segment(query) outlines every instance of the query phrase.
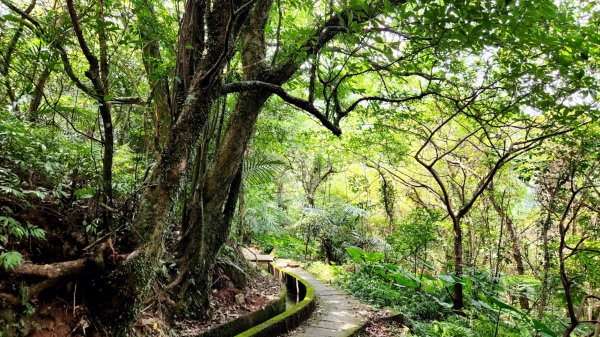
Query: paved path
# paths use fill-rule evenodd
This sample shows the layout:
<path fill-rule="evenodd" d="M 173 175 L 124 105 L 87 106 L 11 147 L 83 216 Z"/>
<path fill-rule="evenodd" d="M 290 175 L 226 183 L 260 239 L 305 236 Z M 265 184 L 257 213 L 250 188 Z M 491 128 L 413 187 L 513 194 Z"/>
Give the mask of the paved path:
<path fill-rule="evenodd" d="M 364 325 L 368 321 L 369 312 L 367 308 L 341 291 L 315 278 L 311 273 L 307 272 L 300 268 L 292 268 L 288 267 L 289 270 L 303 278 L 310 283 L 314 287 L 318 305 L 318 313 L 314 313 L 312 317 L 301 325 L 297 330 L 289 334 L 289 336 L 298 337 L 345 337 L 350 335 Z"/>

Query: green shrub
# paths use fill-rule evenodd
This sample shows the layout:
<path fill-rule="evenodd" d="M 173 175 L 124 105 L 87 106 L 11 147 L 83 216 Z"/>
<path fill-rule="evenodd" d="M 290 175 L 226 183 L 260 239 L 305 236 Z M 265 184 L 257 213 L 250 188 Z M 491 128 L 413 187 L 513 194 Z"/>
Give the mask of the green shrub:
<path fill-rule="evenodd" d="M 4 159 L 0 164 L 4 171 L 5 177 L 16 169 L 24 172 L 35 173 L 44 179 L 43 183 L 48 186 L 60 196 L 62 189 L 61 184 L 67 183 L 66 178 L 71 176 L 74 169 L 78 169 L 78 175 L 93 179 L 97 178 L 95 163 L 100 157 L 100 146 L 90 147 L 89 143 L 81 141 L 81 136 L 61 133 L 58 128 L 51 126 L 41 126 L 26 122 L 7 112 L 0 110 L 0 158 Z"/>
<path fill-rule="evenodd" d="M 0 216 L 0 266 L 7 270 L 15 267 L 22 263 L 22 256 L 19 252 L 10 250 L 8 247 L 11 243 L 15 243 L 25 239 L 45 239 L 45 232 L 44 230 L 30 224 L 24 225 L 12 217 L 8 216 Z M 11 210 L 5 206 L 2 208 L 7 212 Z"/>

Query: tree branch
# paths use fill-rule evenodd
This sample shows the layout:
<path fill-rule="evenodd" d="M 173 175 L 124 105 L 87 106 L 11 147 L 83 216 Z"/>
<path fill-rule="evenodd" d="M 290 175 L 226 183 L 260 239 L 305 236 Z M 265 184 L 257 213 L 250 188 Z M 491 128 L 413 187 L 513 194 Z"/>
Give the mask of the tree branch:
<path fill-rule="evenodd" d="M 68 12 L 72 22 L 74 31 L 80 47 L 90 66 L 90 71 L 96 74 L 99 70 L 99 66 L 97 57 L 91 52 L 85 39 L 74 7 L 73 0 L 66 0 L 67 4 Z"/>
<path fill-rule="evenodd" d="M 221 95 L 230 93 L 248 91 L 262 90 L 270 92 L 278 96 L 286 102 L 309 113 L 318 119 L 323 125 L 337 136 L 341 136 L 341 130 L 338 125 L 329 121 L 323 113 L 308 101 L 288 94 L 281 86 L 263 81 L 245 81 L 240 82 L 224 84 L 221 89 Z"/>
<path fill-rule="evenodd" d="M 18 14 L 37 28 L 41 28 L 41 26 L 38 21 L 29 15 L 29 12 L 25 11 L 22 10 L 7 0 L 0 0 L 0 2 L 7 6 L 8 8 L 12 10 Z M 30 29 L 33 27 L 29 27 Z"/>

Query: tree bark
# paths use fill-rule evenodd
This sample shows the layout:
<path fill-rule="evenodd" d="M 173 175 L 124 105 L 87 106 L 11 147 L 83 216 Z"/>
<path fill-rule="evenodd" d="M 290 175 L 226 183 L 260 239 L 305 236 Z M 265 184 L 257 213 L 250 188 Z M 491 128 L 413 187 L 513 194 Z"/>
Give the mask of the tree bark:
<path fill-rule="evenodd" d="M 90 261 L 90 258 L 82 258 L 77 260 L 40 265 L 28 263 L 20 265 L 6 273 L 29 276 L 34 276 L 52 279 L 73 275 L 81 272 L 87 266 Z"/>
<path fill-rule="evenodd" d="M 567 308 L 567 313 L 570 320 L 563 334 L 563 337 L 569 337 L 571 334 L 579 324 L 579 312 L 576 311 L 572 289 L 573 284 L 572 280 L 568 277 L 566 269 L 566 260 L 569 258 L 565 254 L 567 243 L 568 228 L 571 223 L 576 221 L 578 211 L 581 205 L 575 205 L 577 194 L 579 190 L 575 191 L 572 191 L 569 199 L 566 204 L 565 209 L 559 222 L 559 248 L 558 252 L 559 258 L 559 273 L 565 297 Z M 571 182 L 573 185 L 574 176 L 571 177 Z M 568 218 L 569 213 L 572 213 L 571 218 Z"/>
<path fill-rule="evenodd" d="M 548 190 L 548 199 L 546 202 L 546 217 L 541 225 L 542 247 L 544 258 L 543 262 L 542 281 L 540 292 L 541 292 L 538 308 L 538 319 L 542 319 L 548 302 L 549 282 L 549 275 L 551 264 L 551 255 L 549 243 L 549 232 L 553 222 L 552 215 L 556 210 L 557 195 L 560 187 L 566 182 L 566 177 L 562 174 L 559 173 L 554 182 L 547 182 L 546 187 Z M 543 179 L 541 183 L 545 183 Z"/>
<path fill-rule="evenodd" d="M 239 239 L 242 244 L 246 244 L 249 240 L 248 234 L 248 230 L 246 228 L 246 216 L 247 210 L 246 199 L 245 194 L 244 187 L 243 184 L 240 188 L 238 206 L 238 215 L 239 219 L 238 224 L 238 235 Z"/>
<path fill-rule="evenodd" d="M 90 78 L 94 86 L 98 99 L 100 115 L 102 119 L 104 137 L 103 168 L 103 201 L 105 202 L 103 213 L 105 231 L 110 231 L 112 228 L 114 203 L 113 205 L 112 169 L 114 156 L 114 128 L 112 118 L 111 105 L 105 100 L 109 93 L 109 81 L 108 50 L 106 37 L 106 33 L 104 27 L 105 22 L 104 13 L 104 4 L 103 0 L 97 0 L 98 13 L 97 16 L 99 55 L 99 69 L 93 69 L 93 66 L 90 67 Z"/>

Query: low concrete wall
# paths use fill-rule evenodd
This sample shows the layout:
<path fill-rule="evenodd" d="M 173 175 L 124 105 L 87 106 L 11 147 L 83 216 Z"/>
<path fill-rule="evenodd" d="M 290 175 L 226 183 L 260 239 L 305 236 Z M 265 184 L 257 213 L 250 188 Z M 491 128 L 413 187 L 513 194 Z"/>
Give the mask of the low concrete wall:
<path fill-rule="evenodd" d="M 269 263 L 269 271 L 282 281 L 290 289 L 294 289 L 299 295 L 300 302 L 295 305 L 284 312 L 274 317 L 263 323 L 253 327 L 245 332 L 236 335 L 236 337 L 272 337 L 289 331 L 295 328 L 312 314 L 316 307 L 316 301 L 314 288 L 310 284 L 300 277 L 291 272 L 282 269 Z"/>
<path fill-rule="evenodd" d="M 287 290 L 285 286 L 283 286 L 278 298 L 268 303 L 262 308 L 237 318 L 232 321 L 218 325 L 197 335 L 197 337 L 230 337 L 241 333 L 252 327 L 262 323 L 285 311 L 286 305 Z"/>

